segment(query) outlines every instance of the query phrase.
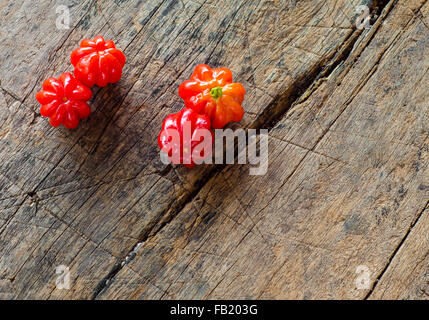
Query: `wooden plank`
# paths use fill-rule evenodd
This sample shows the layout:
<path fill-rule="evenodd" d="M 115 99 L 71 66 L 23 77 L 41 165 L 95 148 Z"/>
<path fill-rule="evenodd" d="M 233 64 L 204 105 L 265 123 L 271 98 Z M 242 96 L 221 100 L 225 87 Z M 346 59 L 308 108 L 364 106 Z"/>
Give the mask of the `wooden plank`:
<path fill-rule="evenodd" d="M 169 113 L 181 109 L 183 105 L 176 93 L 178 84 L 189 76 L 194 66 L 199 63 L 230 67 L 238 80 L 244 84 L 248 91 L 245 104 L 246 114 L 240 125 L 246 127 L 259 125 L 267 120 L 270 113 L 281 113 L 285 104 L 274 103 L 287 101 L 308 76 L 310 81 L 337 53 L 348 39 L 357 36 L 351 21 L 359 1 L 229 1 L 167 1 L 87 1 L 78 6 L 71 6 L 72 25 L 70 30 L 58 31 L 55 27 L 54 3 L 45 1 L 39 6 L 15 3 L 1 6 L 4 13 L 0 33 L 7 34 L 14 25 L 21 24 L 24 16 L 29 25 L 38 25 L 35 29 L 19 28 L 11 35 L 1 39 L 0 45 L 7 47 L 7 64 L 1 56 L 2 113 L 1 140 L 1 193 L 2 217 L 0 231 L 1 250 L 0 273 L 10 283 L 13 297 L 26 298 L 90 298 L 100 282 L 131 249 L 165 219 L 174 214 L 201 186 L 203 177 L 212 169 L 205 166 L 191 170 L 166 166 L 159 161 L 156 137 L 163 118 Z M 127 55 L 124 77 L 120 82 L 107 88 L 94 90 L 93 115 L 75 131 L 49 128 L 46 121 L 39 116 L 34 96 L 44 78 L 71 70 L 67 55 L 81 39 L 101 34 L 117 42 Z M 55 268 L 58 264 L 70 266 L 72 278 L 72 290 L 55 290 Z M 24 40 L 17 47 L 13 40 L 20 37 Z"/>
<path fill-rule="evenodd" d="M 364 299 L 427 204 L 429 197 L 427 186 L 429 174 L 427 85 L 428 81 L 429 43 L 427 26 L 417 13 L 427 11 L 429 2 L 423 1 L 390 1 L 377 23 L 357 41 L 348 59 L 306 93 L 302 98 L 270 132 L 270 168 L 266 176 L 248 176 L 248 166 L 229 166 L 208 182 L 193 200 L 171 221 L 139 247 L 134 258 L 119 271 L 99 298 L 166 299 L 235 298 L 297 298 L 302 299 L 331 298 Z M 363 267 L 369 271 L 368 281 L 361 282 L 359 270 Z M 410 259 L 423 259 L 423 251 L 408 252 Z"/>
<path fill-rule="evenodd" d="M 391 261 L 387 266 L 383 273 L 379 276 L 379 280 L 375 285 L 372 292 L 368 296 L 369 299 L 423 299 L 427 300 L 429 296 L 429 272 L 428 268 L 429 264 L 428 254 L 429 242 L 429 222 L 428 207 L 420 213 L 413 225 L 404 241 L 398 249 L 397 254 L 393 256 Z M 429 26 L 429 6 L 425 5 L 417 13 L 420 20 L 427 26 Z M 429 179 L 426 177 L 425 183 L 419 186 L 420 189 L 428 189 L 427 183 Z"/>
<path fill-rule="evenodd" d="M 428 206 L 420 215 L 418 219 L 396 254 L 385 270 L 368 298 L 371 299 L 409 299 L 428 300 L 429 296 L 429 272 L 428 268 L 429 264 L 429 221 Z"/>

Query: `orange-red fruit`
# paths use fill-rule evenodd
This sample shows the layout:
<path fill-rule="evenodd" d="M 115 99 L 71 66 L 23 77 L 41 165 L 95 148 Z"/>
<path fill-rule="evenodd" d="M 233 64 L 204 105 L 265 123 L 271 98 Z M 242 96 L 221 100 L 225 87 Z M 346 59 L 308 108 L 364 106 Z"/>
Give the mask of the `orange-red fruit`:
<path fill-rule="evenodd" d="M 73 73 L 76 78 L 84 84 L 89 87 L 96 85 L 103 87 L 107 86 L 107 84 L 119 81 L 122 75 L 122 69 L 126 61 L 125 55 L 120 50 L 116 48 L 114 42 L 110 40 L 106 41 L 102 36 L 96 36 L 93 40 L 89 39 L 82 40 L 80 47 L 74 50 L 71 55 L 71 62 L 75 68 Z"/>
<path fill-rule="evenodd" d="M 211 69 L 210 67 L 204 64 L 200 64 L 195 69 L 190 79 L 182 83 L 179 88 L 179 95 L 184 101 L 186 106 L 201 114 L 205 114 L 211 119 L 212 127 L 216 129 L 222 128 L 228 123 L 232 121 L 240 121 L 244 115 L 244 111 L 241 105 L 244 99 L 245 89 L 241 83 L 232 83 L 232 74 L 230 70 L 226 68 Z"/>

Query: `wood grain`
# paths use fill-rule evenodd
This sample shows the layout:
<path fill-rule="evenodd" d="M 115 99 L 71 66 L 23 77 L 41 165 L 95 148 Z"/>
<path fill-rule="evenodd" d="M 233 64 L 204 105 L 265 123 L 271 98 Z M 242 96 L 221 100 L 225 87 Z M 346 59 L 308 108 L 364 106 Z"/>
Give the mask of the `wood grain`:
<path fill-rule="evenodd" d="M 429 223 L 428 206 L 418 217 L 401 245 L 398 249 L 396 255 L 392 256 L 392 260 L 388 265 L 382 276 L 369 296 L 370 299 L 423 299 L 427 300 L 429 296 L 429 235 Z"/>
<path fill-rule="evenodd" d="M 5 52 L 0 58 L 0 209 L 0 298 L 104 298 L 319 298 L 362 298 L 383 289 L 383 296 L 405 296 L 406 291 L 384 284 L 397 260 L 390 258 L 406 236 L 398 254 L 424 261 L 424 241 L 415 255 L 407 250 L 409 240 L 422 241 L 413 230 L 424 230 L 428 188 L 428 130 L 427 85 L 428 53 L 427 4 L 423 1 L 367 1 L 373 13 L 381 14 L 370 30 L 355 30 L 356 7 L 361 1 L 211 1 L 161 0 L 157 1 L 65 1 L 71 12 L 70 30 L 56 29 L 56 1 L 23 2 L 1 2 L 0 43 Z M 160 162 L 156 139 L 163 117 L 184 107 L 176 89 L 198 63 L 230 67 L 235 77 L 247 90 L 244 119 L 231 127 L 262 128 L 276 123 L 270 134 L 270 169 L 265 177 L 248 176 L 248 166 L 202 166 L 191 170 L 164 165 Z M 72 70 L 68 56 L 81 39 L 99 34 L 115 41 L 128 57 L 122 81 L 106 88 L 94 88 L 93 113 L 76 131 L 50 128 L 40 115 L 34 97 L 44 78 Z M 367 264 L 372 273 L 371 285 L 380 274 L 380 285 L 363 291 L 354 289 L 356 264 Z M 55 269 L 59 264 L 71 268 L 71 290 L 55 289 Z M 424 277 L 408 276 L 409 282 L 420 288 Z M 404 236 L 416 220 L 412 233 Z"/>
<path fill-rule="evenodd" d="M 206 184 L 194 199 L 167 225 L 138 248 L 136 257 L 116 275 L 100 298 L 165 299 L 264 298 L 287 299 L 350 299 L 365 298 L 371 291 L 375 282 L 418 218 L 420 228 L 414 232 L 421 237 L 427 237 L 423 230 L 426 226 L 422 211 L 427 204 L 429 196 L 426 186 L 428 179 L 428 148 L 427 67 L 428 38 L 426 26 L 414 13 L 419 11 L 426 1 L 400 1 L 394 6 L 387 6 L 378 24 L 360 38 L 347 59 L 301 99 L 271 131 L 270 169 L 267 175 L 259 177 L 248 176 L 248 166 L 231 166 L 220 172 Z M 417 275 L 405 279 L 422 283 L 420 275 L 427 267 L 425 242 L 417 237 L 418 252 L 404 250 L 414 262 L 420 261 Z M 358 266 L 366 266 L 370 272 L 369 285 L 364 288 L 356 286 Z M 391 297 L 408 292 L 397 283 L 392 289 Z M 391 273 L 402 279 L 400 269 Z"/>
<path fill-rule="evenodd" d="M 351 22 L 356 2 L 317 1 L 313 2 L 233 1 L 202 2 L 184 1 L 87 1 L 71 6 L 72 24 L 70 30 L 56 30 L 55 25 L 55 4 L 48 2 L 33 7 L 28 3 L 6 3 L 0 7 L 6 24 L 2 24 L 2 46 L 9 48 L 2 58 L 1 82 L 5 112 L 1 128 L 2 190 L 2 226 L 0 231 L 2 256 L 0 266 L 2 277 L 11 281 L 14 298 L 53 298 L 62 297 L 89 298 L 103 279 L 131 250 L 167 217 L 173 216 L 202 184 L 201 179 L 214 168 L 204 167 L 189 171 L 182 168 L 166 167 L 160 163 L 156 139 L 160 123 L 167 114 L 180 109 L 183 105 L 176 93 L 178 84 L 187 78 L 196 64 L 204 62 L 214 66 L 224 65 L 232 69 L 236 77 L 248 90 L 245 108 L 247 113 L 240 125 L 246 127 L 264 121 L 264 110 L 272 108 L 281 113 L 281 107 L 271 107 L 278 95 L 287 100 L 293 87 L 309 74 L 316 74 L 323 64 L 333 57 L 353 32 Z M 71 70 L 68 55 L 81 39 L 97 34 L 115 40 L 128 57 L 122 82 L 107 88 L 94 90 L 93 115 L 75 131 L 50 128 L 39 115 L 34 97 L 43 78 Z M 71 267 L 73 286 L 69 291 L 55 290 L 55 268 L 60 263 Z M 19 24 L 12 35 L 7 32 Z M 15 39 L 20 37 L 22 41 L 16 46 Z"/>

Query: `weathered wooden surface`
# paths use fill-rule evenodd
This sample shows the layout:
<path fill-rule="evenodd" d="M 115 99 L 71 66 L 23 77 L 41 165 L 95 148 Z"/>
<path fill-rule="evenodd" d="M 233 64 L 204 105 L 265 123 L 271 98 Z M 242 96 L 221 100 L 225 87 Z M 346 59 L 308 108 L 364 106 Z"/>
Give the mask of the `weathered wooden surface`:
<path fill-rule="evenodd" d="M 422 212 L 419 220 L 410 230 L 404 243 L 400 246 L 396 255 L 392 258 L 392 262 L 388 266 L 380 281 L 370 297 L 372 299 L 428 299 L 429 295 L 429 274 L 428 270 L 429 260 L 428 250 L 429 246 L 429 216 L 427 212 L 428 207 L 425 208 L 426 212 Z"/>
<path fill-rule="evenodd" d="M 361 1 L 162 1 L 82 1 L 70 6 L 72 26 L 69 30 L 56 30 L 55 2 L 1 2 L 0 43 L 5 53 L 0 58 L 1 101 L 0 130 L 0 206 L 0 293 L 6 298 L 328 298 L 425 297 L 428 270 L 427 249 L 428 154 L 428 4 L 423 1 L 366 1 L 380 16 L 370 29 L 362 32 L 354 28 L 355 8 Z M 176 89 L 198 63 L 229 67 L 247 90 L 244 120 L 235 126 L 262 128 L 277 123 L 270 133 L 270 169 L 265 177 L 248 176 L 248 166 L 204 166 L 190 170 L 161 164 L 155 139 L 164 116 L 183 107 Z M 34 96 L 44 78 L 72 70 L 67 57 L 80 39 L 101 34 L 115 41 L 128 57 L 122 81 L 105 89 L 94 89 L 93 114 L 75 131 L 50 128 L 38 112 Z M 72 285 L 70 290 L 55 289 L 55 266 L 70 266 Z M 356 289 L 356 266 L 366 265 L 372 273 L 370 289 Z M 401 272 L 418 263 L 415 272 Z M 405 290 L 400 283 L 405 280 L 410 284 Z"/>

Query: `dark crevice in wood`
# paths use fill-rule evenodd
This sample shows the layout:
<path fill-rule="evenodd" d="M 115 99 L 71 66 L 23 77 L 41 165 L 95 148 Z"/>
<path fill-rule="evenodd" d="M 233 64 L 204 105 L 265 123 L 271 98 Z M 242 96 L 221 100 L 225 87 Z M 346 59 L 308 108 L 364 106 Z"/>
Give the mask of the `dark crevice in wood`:
<path fill-rule="evenodd" d="M 357 51 L 354 57 L 350 63 L 350 65 L 344 73 L 343 77 L 347 74 L 351 67 L 359 58 L 362 53 L 373 39 L 378 30 L 380 26 L 381 22 L 385 20 L 398 0 L 385 0 L 383 1 L 375 1 L 371 13 L 372 16 L 375 16 L 380 19 L 379 23 L 365 41 L 365 43 Z M 356 93 L 345 103 L 345 107 L 336 117 L 324 131 L 314 144 L 310 151 L 313 152 L 315 151 L 320 142 L 330 130 L 336 122 L 342 115 L 348 106 L 358 94 Z M 341 56 L 344 56 L 344 59 L 334 62 L 330 68 L 328 75 L 322 77 L 329 77 L 329 74 L 333 72 L 339 65 L 345 61 L 350 57 L 353 50 L 353 47 L 356 42 L 358 37 L 355 39 L 351 39 L 353 40 L 351 46 L 346 48 L 346 54 L 342 54 Z M 379 63 L 387 49 L 378 57 L 378 58 L 373 67 L 368 74 L 365 80 L 360 88 L 358 92 L 362 89 L 364 85 L 375 72 L 377 68 Z M 380 17 L 381 12 L 386 8 L 386 11 L 383 16 Z M 315 89 L 310 90 L 310 95 Z M 304 100 L 308 97 L 306 96 Z"/>
<path fill-rule="evenodd" d="M 272 101 L 248 128 L 260 129 L 264 128 L 270 131 L 285 115 L 295 104 L 302 102 L 303 96 L 308 96 L 308 92 L 312 92 L 320 79 L 328 77 L 342 63 L 348 59 L 352 52 L 355 44 L 362 34 L 362 30 L 354 30 L 343 40 L 343 45 L 337 53 L 333 53 L 320 61 L 306 74 L 296 79 L 283 93 L 276 96 Z M 151 228 L 150 228 L 142 234 L 138 241 L 128 253 L 123 260 L 114 265 L 110 272 L 97 284 L 91 299 L 97 299 L 106 291 L 116 276 L 124 266 L 134 259 L 140 246 L 150 238 L 154 236 L 174 219 L 188 203 L 190 203 L 211 179 L 226 166 L 224 165 L 216 165 L 214 169 L 210 170 L 199 180 L 195 183 L 196 187 L 178 203 L 170 208 L 165 214 L 161 214 L 159 219 L 153 223 Z M 371 15 L 378 16 L 384 8 L 389 2 L 396 2 L 396 0 L 383 0 L 379 1 L 375 0 L 370 7 Z"/>
<path fill-rule="evenodd" d="M 94 293 L 92 297 L 92 300 L 94 300 L 101 294 L 106 290 L 110 283 L 118 272 L 122 269 L 123 265 L 121 262 L 120 264 L 116 264 L 108 274 L 106 277 L 105 277 L 99 282 L 94 290 Z"/>
<path fill-rule="evenodd" d="M 385 266 L 375 280 L 372 285 L 367 294 L 365 295 L 364 300 L 368 300 L 374 291 L 377 285 L 388 269 L 396 255 L 399 251 L 402 246 L 405 242 L 412 230 L 428 207 L 429 205 L 429 200 L 428 200 L 422 210 L 417 214 L 417 218 L 411 224 L 406 233 L 399 243 L 393 251 L 388 261 Z M 379 64 L 384 54 L 388 49 L 388 47 L 380 56 L 374 66 L 376 68 Z M 392 4 L 390 7 L 390 10 L 397 2 L 397 0 L 391 0 Z M 420 6 L 417 12 L 422 8 L 427 1 Z M 387 16 L 390 11 L 385 15 Z M 372 35 L 371 39 L 375 36 Z"/>
<path fill-rule="evenodd" d="M 372 286 L 369 290 L 364 299 L 365 300 L 369 299 L 371 295 L 374 291 L 377 285 L 391 264 L 396 255 L 406 241 L 409 235 L 415 226 L 423 215 L 423 214 L 429 207 L 429 199 L 426 204 L 423 208 L 418 214 L 417 217 L 412 223 L 408 229 L 405 235 L 401 240 L 397 247 L 395 249 L 390 257 L 386 265 L 377 277 Z"/>
<path fill-rule="evenodd" d="M 9 96 L 14 100 L 21 103 L 22 104 L 24 103 L 16 96 L 12 93 L 7 90 L 1 86 L 1 80 L 0 82 L 0 88 L 3 92 L 4 95 L 8 95 Z"/>

